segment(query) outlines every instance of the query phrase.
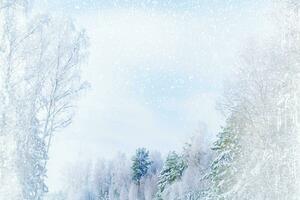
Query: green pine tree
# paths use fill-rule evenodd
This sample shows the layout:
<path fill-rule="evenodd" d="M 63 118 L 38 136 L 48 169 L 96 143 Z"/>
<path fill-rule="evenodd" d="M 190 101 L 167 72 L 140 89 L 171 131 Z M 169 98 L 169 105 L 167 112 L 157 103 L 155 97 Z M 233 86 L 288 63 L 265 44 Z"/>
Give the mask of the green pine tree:
<path fill-rule="evenodd" d="M 235 163 L 236 163 L 240 153 L 240 149 L 238 137 L 239 135 L 239 126 L 235 126 L 233 118 L 227 120 L 227 126 L 222 128 L 222 131 L 218 134 L 218 138 L 213 147 L 212 150 L 216 152 L 216 159 L 212 162 L 210 174 L 206 177 L 211 180 L 212 186 L 209 190 L 207 195 L 209 199 L 218 200 L 222 200 L 226 199 L 226 193 L 233 187 L 237 180 L 235 175 L 237 171 Z"/>
<path fill-rule="evenodd" d="M 136 150 L 136 153 L 132 160 L 133 162 L 131 169 L 132 169 L 132 177 L 133 181 L 137 184 L 139 184 L 143 176 L 144 177 L 146 175 L 148 170 L 151 165 L 152 161 L 151 163 L 149 156 L 149 151 L 148 151 L 144 148 L 140 148 Z"/>
<path fill-rule="evenodd" d="M 177 180 L 180 179 L 183 173 L 187 166 L 182 157 L 175 152 L 170 152 L 168 155 L 163 167 L 163 168 L 160 174 L 158 184 L 158 188 L 157 199 L 162 199 L 162 194 L 167 186 L 167 185 L 171 184 Z"/>
<path fill-rule="evenodd" d="M 140 188 L 142 178 L 147 175 L 148 170 L 150 167 L 152 163 L 149 156 L 149 151 L 148 151 L 144 148 L 138 148 L 135 155 L 132 159 L 133 162 L 131 167 L 132 171 L 132 178 L 138 188 L 138 196 L 139 200 L 143 199 L 141 192 L 141 186 Z"/>

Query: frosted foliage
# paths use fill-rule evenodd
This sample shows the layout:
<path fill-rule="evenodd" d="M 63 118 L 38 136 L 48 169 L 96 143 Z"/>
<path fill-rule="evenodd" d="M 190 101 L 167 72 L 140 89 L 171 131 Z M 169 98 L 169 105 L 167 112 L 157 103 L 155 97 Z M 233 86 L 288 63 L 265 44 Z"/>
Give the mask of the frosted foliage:
<path fill-rule="evenodd" d="M 120 154 L 110 161 L 102 160 L 92 163 L 86 164 L 77 162 L 65 170 L 65 187 L 63 192 L 67 200 L 81 199 L 114 200 L 139 200 L 141 199 L 150 200 L 155 197 L 157 190 L 158 175 L 161 170 L 162 163 L 162 159 L 159 153 L 155 152 L 149 154 L 152 164 L 147 172 L 140 180 L 140 184 L 138 185 L 132 176 L 133 172 L 132 167 L 133 162 L 124 155 Z M 90 167 L 83 167 L 88 166 Z"/>
<path fill-rule="evenodd" d="M 0 183 L 1 184 L 0 191 L 0 199 L 20 199 L 21 197 L 19 194 L 21 193 L 20 188 L 20 184 L 17 178 L 16 177 L 15 170 L 11 170 L 16 168 L 15 165 L 14 160 L 13 160 L 15 152 L 16 146 L 14 138 L 9 137 L 1 138 L 1 150 L 0 154 L 1 158 L 1 165 L 0 178 L 1 176 Z M 10 186 L 14 186 L 13 188 Z"/>
<path fill-rule="evenodd" d="M 182 200 L 189 199 L 194 200 L 199 199 L 204 197 L 204 193 L 207 189 L 208 185 L 207 181 L 203 180 L 203 177 L 208 173 L 209 165 L 211 161 L 211 151 L 207 148 L 205 148 L 205 141 L 203 136 L 206 134 L 206 129 L 204 128 L 199 131 L 200 132 L 189 140 L 184 147 L 183 154 L 184 163 L 185 163 L 182 175 L 177 177 L 175 181 L 169 181 L 166 185 L 164 191 L 159 194 L 160 198 L 165 199 L 173 199 Z M 160 176 L 161 180 L 157 183 L 162 183 L 162 180 L 164 180 L 164 176 Z"/>
<path fill-rule="evenodd" d="M 216 173 L 213 175 L 217 194 L 212 199 L 283 199 L 299 199 L 299 182 L 300 178 L 299 169 L 300 165 L 299 114 L 299 57 L 300 53 L 299 44 L 300 33 L 299 24 L 299 3 L 295 1 L 287 1 L 283 2 L 276 2 L 276 10 L 275 15 L 278 19 L 277 33 L 270 41 L 246 46 L 242 60 L 242 64 L 237 74 L 237 78 L 226 93 L 225 99 L 223 103 L 224 109 L 230 116 L 228 123 L 230 130 L 225 131 L 221 134 L 217 148 L 221 149 L 219 156 L 226 155 L 228 159 L 219 159 L 213 167 Z M 237 138 L 238 144 L 234 142 Z"/>
<path fill-rule="evenodd" d="M 71 22 L 67 20 L 58 20 L 45 15 L 33 16 L 27 12 L 27 1 L 0 1 L 0 67 L 0 138 L 0 164 L 1 186 L 0 199 L 23 200 L 40 200 L 48 190 L 45 183 L 48 154 L 53 133 L 70 124 L 73 114 L 74 99 L 83 87 L 80 77 L 79 66 L 84 55 L 83 51 L 85 40 L 84 35 L 76 30 Z"/>

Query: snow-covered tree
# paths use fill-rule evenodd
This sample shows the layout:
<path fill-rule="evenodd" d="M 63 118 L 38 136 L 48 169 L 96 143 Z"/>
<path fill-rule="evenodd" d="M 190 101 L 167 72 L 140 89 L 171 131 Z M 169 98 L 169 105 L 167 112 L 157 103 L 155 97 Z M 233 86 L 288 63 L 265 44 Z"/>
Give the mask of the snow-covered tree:
<path fill-rule="evenodd" d="M 179 155 L 175 152 L 173 151 L 168 154 L 161 172 L 160 173 L 159 177 L 158 186 L 157 199 L 164 199 L 164 195 L 168 195 L 167 187 L 176 181 L 180 179 L 186 167 L 186 164 L 183 159 L 182 156 Z"/>
<path fill-rule="evenodd" d="M 218 138 L 213 147 L 212 150 L 214 150 L 216 154 L 216 158 L 214 160 L 211 165 L 210 172 L 209 170 L 208 174 L 204 177 L 210 181 L 210 186 L 205 196 L 209 199 L 226 199 L 226 193 L 237 183 L 237 179 L 236 172 L 237 171 L 235 163 L 236 163 L 239 157 L 240 149 L 239 142 L 238 138 L 241 131 L 241 124 L 234 124 L 237 120 L 233 118 L 229 118 L 227 121 L 227 124 L 218 135 Z"/>
<path fill-rule="evenodd" d="M 28 199 L 32 200 L 42 199 L 44 194 L 47 190 L 45 183 L 48 153 L 53 133 L 66 126 L 70 123 L 73 115 L 75 98 L 83 87 L 83 83 L 80 79 L 80 65 L 85 53 L 85 37 L 83 33 L 77 31 L 70 20 L 58 20 L 46 15 L 34 15 L 26 8 L 30 1 L 14 0 L 1 0 L 0 5 L 0 77 L 0 129 L 1 141 L 0 162 L 0 173 L 1 179 L 0 184 L 6 186 L 0 188 L 1 199 Z"/>
<path fill-rule="evenodd" d="M 127 200 L 128 198 L 129 189 L 131 181 L 130 160 L 123 154 L 118 154 L 118 155 L 113 161 L 111 167 L 112 168 L 111 175 L 111 181 L 109 196 L 110 199 L 123 200 Z"/>
<path fill-rule="evenodd" d="M 152 162 L 150 161 L 149 152 L 144 148 L 140 148 L 136 150 L 136 153 L 132 159 L 133 163 L 132 164 L 132 179 L 138 184 L 139 184 L 142 178 L 147 174 L 148 170 L 150 167 Z"/>
<path fill-rule="evenodd" d="M 280 17 L 276 18 L 275 30 L 268 41 L 260 41 L 247 43 L 237 74 L 237 80 L 225 92 L 225 97 L 222 103 L 229 119 L 226 129 L 222 132 L 216 145 L 217 157 L 212 166 L 213 182 L 216 196 L 212 199 L 256 199 L 260 200 L 267 199 L 299 199 L 298 189 L 300 177 L 298 171 L 300 165 L 299 152 L 299 93 L 299 60 L 300 56 L 299 39 L 300 32 L 299 19 L 299 1 L 276 1 L 277 10 L 275 10 Z M 225 144 L 227 139 L 231 147 L 221 146 Z M 229 162 L 223 163 L 222 158 L 229 158 Z"/>
<path fill-rule="evenodd" d="M 206 139 L 206 135 L 209 133 L 206 126 L 200 126 L 200 129 L 197 130 L 197 134 L 190 138 L 190 139 L 185 145 L 183 151 L 183 158 L 188 168 L 185 169 L 181 179 L 178 183 L 179 190 L 178 193 L 180 194 L 177 198 L 182 200 L 187 199 L 194 200 L 203 198 L 204 194 L 208 187 L 208 180 L 203 178 L 208 172 L 211 161 L 212 153 L 209 147 L 210 142 Z"/>
<path fill-rule="evenodd" d="M 212 152 L 209 148 L 208 133 L 208 129 L 202 123 L 196 134 L 191 137 L 185 144 L 183 148 L 182 156 L 181 157 L 184 162 L 186 166 L 180 178 L 178 178 L 172 183 L 168 185 L 166 190 L 163 195 L 163 199 L 167 199 L 186 200 L 184 199 L 196 200 L 204 198 L 206 190 L 209 187 L 208 180 L 203 177 L 208 173 L 209 167 L 211 162 Z"/>
<path fill-rule="evenodd" d="M 158 190 L 158 186 L 157 184 L 159 179 L 159 175 L 163 165 L 163 161 L 160 153 L 158 152 L 150 152 L 150 159 L 152 163 L 151 164 L 150 168 L 148 170 L 147 175 L 148 176 L 144 177 L 144 190 L 143 188 L 145 200 L 150 200 L 154 199 L 156 194 Z"/>
<path fill-rule="evenodd" d="M 104 160 L 98 160 L 95 164 L 93 174 L 92 181 L 92 186 L 96 199 L 103 200 L 108 200 L 109 198 L 110 187 L 112 179 L 111 177 L 112 163 Z"/>
<path fill-rule="evenodd" d="M 132 180 L 134 181 L 138 188 L 137 191 L 138 195 L 137 195 L 140 200 L 144 199 L 144 197 L 141 190 L 141 182 L 142 178 L 146 176 L 149 169 L 152 163 L 149 156 L 149 151 L 148 151 L 144 148 L 139 148 L 136 150 L 136 154 L 133 156 L 132 161 L 132 167 L 131 165 L 132 173 Z"/>
<path fill-rule="evenodd" d="M 93 199 L 89 197 L 94 197 L 94 196 L 92 188 L 92 165 L 90 161 L 77 161 L 77 162 L 73 164 L 68 166 L 64 172 L 64 188 L 63 188 L 66 195 L 66 200 L 86 200 Z"/>

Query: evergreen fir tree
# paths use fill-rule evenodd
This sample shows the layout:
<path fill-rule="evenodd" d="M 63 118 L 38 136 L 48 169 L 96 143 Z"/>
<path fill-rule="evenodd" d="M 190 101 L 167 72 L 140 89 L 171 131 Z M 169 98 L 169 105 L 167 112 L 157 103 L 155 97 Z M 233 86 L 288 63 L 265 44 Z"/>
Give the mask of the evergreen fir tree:
<path fill-rule="evenodd" d="M 143 198 L 140 190 L 142 189 L 140 187 L 142 178 L 147 175 L 148 170 L 150 167 L 152 163 L 149 156 L 149 151 L 148 151 L 144 148 L 140 148 L 136 150 L 136 153 L 132 160 L 133 162 L 131 169 L 132 169 L 132 178 L 134 182 L 137 186 L 138 188 L 138 192 L 137 190 L 139 200 Z"/>
<path fill-rule="evenodd" d="M 229 118 L 227 121 L 227 126 L 222 128 L 222 131 L 218 134 L 218 138 L 213 147 L 212 150 L 216 152 L 216 156 L 215 160 L 211 163 L 211 170 L 209 174 L 206 178 L 210 179 L 212 185 L 209 190 L 207 195 L 208 199 L 221 200 L 226 199 L 226 192 L 233 188 L 236 182 L 236 177 L 237 170 L 235 164 L 239 156 L 240 148 L 238 138 L 238 131 L 237 133 L 238 128 L 233 126 L 235 126 L 233 118 Z"/>
<path fill-rule="evenodd" d="M 162 170 L 160 174 L 158 184 L 158 188 L 157 199 L 162 199 L 162 194 L 166 188 L 168 184 L 171 184 L 180 179 L 183 173 L 187 166 L 182 157 L 175 152 L 170 152 L 165 162 Z"/>
<path fill-rule="evenodd" d="M 147 174 L 148 170 L 151 165 L 152 161 L 151 163 L 149 156 L 149 151 L 148 151 L 144 148 L 140 148 L 136 150 L 136 153 L 132 160 L 133 162 L 131 169 L 132 167 L 132 173 L 133 171 L 132 177 L 133 181 L 137 184 L 140 184 L 141 179 Z"/>

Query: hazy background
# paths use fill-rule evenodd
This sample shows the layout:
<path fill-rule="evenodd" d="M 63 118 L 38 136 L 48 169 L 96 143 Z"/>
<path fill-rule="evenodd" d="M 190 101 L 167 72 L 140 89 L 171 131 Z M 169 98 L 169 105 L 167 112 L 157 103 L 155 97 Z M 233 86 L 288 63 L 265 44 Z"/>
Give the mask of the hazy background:
<path fill-rule="evenodd" d="M 272 16 L 268 9 L 268 1 L 232 0 L 201 0 L 195 1 L 169 0 L 109 1 L 101 0 L 97 1 L 53 0 L 49 2 L 40 2 L 37 7 L 49 9 L 56 13 L 74 18 L 78 26 L 85 29 L 89 39 L 89 58 L 87 63 L 82 69 L 84 79 L 90 82 L 91 88 L 81 99 L 78 105 L 77 114 L 72 125 L 56 135 L 51 148 L 49 165 L 48 182 L 51 191 L 59 190 L 62 185 L 63 170 L 70 162 L 100 158 L 111 158 L 119 152 L 123 152 L 131 155 L 137 147 L 145 147 L 151 150 L 158 150 L 165 154 L 171 150 L 179 150 L 187 139 L 196 132 L 200 124 L 206 123 L 208 132 L 203 136 L 209 146 L 223 121 L 223 117 L 215 108 L 216 101 L 222 94 L 224 80 L 229 80 L 235 66 L 238 65 L 242 47 L 245 41 L 251 41 L 252 37 L 266 37 L 265 33 L 271 28 L 267 22 Z"/>

